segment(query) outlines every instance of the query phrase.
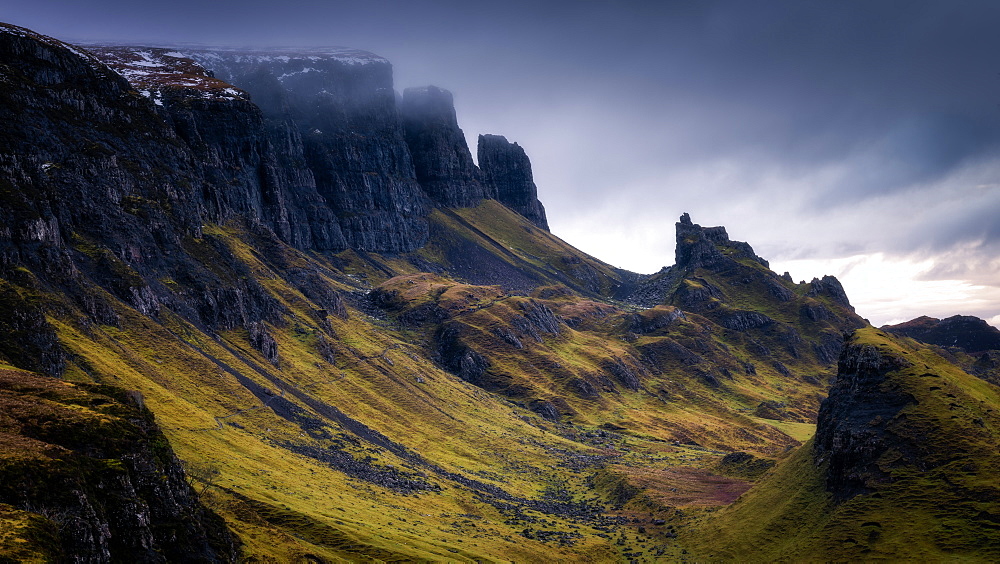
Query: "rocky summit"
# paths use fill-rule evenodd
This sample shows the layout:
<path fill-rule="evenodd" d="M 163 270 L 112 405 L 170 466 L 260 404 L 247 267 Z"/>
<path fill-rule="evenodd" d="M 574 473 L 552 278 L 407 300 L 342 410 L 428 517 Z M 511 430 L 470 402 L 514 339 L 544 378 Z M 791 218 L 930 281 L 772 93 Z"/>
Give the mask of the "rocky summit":
<path fill-rule="evenodd" d="M 433 86 L 394 91 L 391 63 L 375 54 L 344 48 L 250 50 L 183 46 L 73 45 L 4 23 L 0 27 L 0 428 L 0 561 L 143 562 L 539 561 L 634 562 L 712 560 L 996 559 L 998 359 L 994 351 L 924 346 L 875 330 L 856 314 L 841 284 L 831 275 L 796 284 L 720 226 L 703 227 L 685 213 L 674 226 L 677 262 L 652 275 L 633 273 L 591 257 L 550 233 L 525 149 L 501 135 L 480 134 L 474 161 L 449 91 Z"/>

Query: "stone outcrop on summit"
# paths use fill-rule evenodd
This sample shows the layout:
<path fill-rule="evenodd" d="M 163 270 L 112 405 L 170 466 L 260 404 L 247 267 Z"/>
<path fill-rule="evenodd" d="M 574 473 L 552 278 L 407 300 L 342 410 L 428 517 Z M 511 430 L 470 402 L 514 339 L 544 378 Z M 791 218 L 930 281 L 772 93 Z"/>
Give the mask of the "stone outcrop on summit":
<path fill-rule="evenodd" d="M 515 143 L 510 143 L 503 135 L 479 135 L 478 146 L 478 159 L 484 182 L 490 194 L 503 204 L 531 221 L 540 228 L 548 230 L 548 225 L 544 207 L 537 198 L 537 188 L 534 183 L 530 161 L 522 148 Z"/>

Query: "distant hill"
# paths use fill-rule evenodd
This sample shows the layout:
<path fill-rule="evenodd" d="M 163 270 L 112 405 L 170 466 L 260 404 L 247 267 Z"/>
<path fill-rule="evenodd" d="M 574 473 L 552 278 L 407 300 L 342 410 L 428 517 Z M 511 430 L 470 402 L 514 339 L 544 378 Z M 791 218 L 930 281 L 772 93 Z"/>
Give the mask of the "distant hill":
<path fill-rule="evenodd" d="M 947 347 L 958 347 L 969 353 L 978 353 L 990 350 L 1000 350 L 1000 330 L 977 317 L 956 315 L 943 319 L 922 316 L 909 321 L 894 325 L 884 325 L 882 329 L 898 335 L 903 335 L 927 343 Z"/>

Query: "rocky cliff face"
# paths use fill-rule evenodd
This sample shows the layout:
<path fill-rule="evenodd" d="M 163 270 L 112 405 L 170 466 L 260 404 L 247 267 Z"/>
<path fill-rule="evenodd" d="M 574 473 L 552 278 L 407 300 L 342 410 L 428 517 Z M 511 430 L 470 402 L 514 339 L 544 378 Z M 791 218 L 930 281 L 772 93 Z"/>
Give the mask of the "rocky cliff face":
<path fill-rule="evenodd" d="M 280 52 L 260 52 L 192 51 L 191 56 L 223 79 L 246 90 L 272 123 L 292 125 L 302 140 L 306 165 L 313 173 L 317 189 L 337 218 L 348 246 L 367 251 L 398 252 L 416 249 L 426 242 L 428 202 L 417 181 L 397 110 L 390 63 L 381 57 L 355 50 L 321 49 Z"/>
<path fill-rule="evenodd" d="M 426 194 L 438 205 L 448 207 L 467 207 L 476 205 L 489 196 L 480 181 L 479 170 L 474 163 L 463 133 L 458 126 L 452 94 L 448 91 L 432 86 L 418 88 L 408 88 L 403 93 L 401 111 L 406 140 L 412 156 L 417 179 Z"/>
<path fill-rule="evenodd" d="M 236 215 L 260 222 L 286 242 L 302 249 L 337 250 L 348 248 L 379 252 L 406 252 L 423 246 L 428 236 L 427 216 L 432 206 L 470 207 L 492 197 L 546 229 L 545 213 L 531 178 L 530 163 L 521 148 L 496 135 L 481 138 L 480 157 L 487 163 L 483 175 L 476 166 L 457 122 L 451 92 L 434 87 L 407 89 L 398 108 L 392 88 L 391 66 L 386 60 L 366 52 L 342 49 L 268 51 L 185 49 L 141 47 L 91 47 L 99 59 L 127 78 L 154 106 L 202 165 L 206 218 L 217 222 Z"/>
<path fill-rule="evenodd" d="M 703 227 L 693 223 L 686 212 L 676 224 L 675 267 L 681 269 L 707 268 L 721 270 L 734 267 L 735 260 L 748 259 L 767 267 L 767 261 L 757 256 L 749 244 L 739 241 L 731 241 L 724 227 Z M 726 248 L 731 252 L 723 253 L 722 247 Z"/>
<path fill-rule="evenodd" d="M 484 183 L 489 194 L 503 204 L 531 221 L 538 227 L 548 230 L 548 225 L 544 208 L 537 198 L 537 189 L 533 181 L 530 161 L 522 148 L 515 143 L 509 143 L 504 136 L 494 135 L 480 135 L 478 143 L 478 159 Z"/>
<path fill-rule="evenodd" d="M 236 562 L 238 547 L 221 518 L 201 506 L 181 467 L 140 396 L 105 386 L 72 385 L 20 371 L 0 369 L 0 402 L 4 415 L 0 424 L 0 502 L 47 518 L 56 533 L 47 547 L 50 560 L 70 562 L 175 562 L 179 561 Z"/>
<path fill-rule="evenodd" d="M 0 141 L 0 190 L 2 229 L 0 233 L 0 272 L 17 280 L 20 266 L 42 275 L 46 284 L 74 297 L 86 314 L 99 323 L 116 324 L 116 315 L 89 279 L 144 314 L 156 316 L 164 304 L 211 327 L 231 327 L 274 316 L 278 306 L 250 276 L 232 277 L 218 267 L 228 264 L 237 268 L 234 257 L 202 232 L 205 222 L 233 219 L 267 229 L 269 221 L 280 233 L 283 204 L 279 192 L 266 192 L 267 145 L 256 110 L 239 96 L 189 95 L 176 102 L 168 93 L 153 99 L 143 96 L 94 57 L 59 42 L 15 27 L 0 28 L 0 47 L 9 79 L 0 84 L 1 113 L 7 127 Z M 38 280 L 30 277 L 21 282 L 36 287 Z M 178 293 L 176 284 L 185 284 L 186 291 Z"/>
<path fill-rule="evenodd" d="M 258 106 L 250 102 L 247 93 L 211 76 L 210 72 L 189 57 L 179 52 L 162 48 L 94 47 L 92 52 L 129 80 L 130 84 L 154 103 L 154 107 L 188 147 L 200 164 L 206 220 L 217 222 L 238 218 L 262 224 L 292 246 L 325 250 L 341 250 L 348 247 L 336 218 L 317 191 L 313 172 L 306 166 L 301 136 L 288 123 L 268 121 Z"/>
<path fill-rule="evenodd" d="M 814 456 L 818 463 L 828 462 L 826 487 L 840 501 L 861 494 L 871 492 L 876 485 L 890 480 L 888 472 L 879 465 L 880 460 L 891 448 L 912 451 L 914 445 L 906 445 L 890 429 L 889 424 L 905 406 L 917 402 L 914 397 L 887 381 L 888 374 L 910 365 L 902 356 L 890 353 L 874 345 L 854 342 L 846 345 L 839 360 L 837 379 L 820 408 L 814 447 Z"/>

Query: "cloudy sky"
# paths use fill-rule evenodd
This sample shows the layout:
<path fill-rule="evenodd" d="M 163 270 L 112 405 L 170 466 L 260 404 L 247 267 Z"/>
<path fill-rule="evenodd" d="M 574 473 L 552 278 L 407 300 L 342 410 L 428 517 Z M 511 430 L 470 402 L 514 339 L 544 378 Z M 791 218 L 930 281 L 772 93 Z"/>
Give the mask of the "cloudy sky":
<path fill-rule="evenodd" d="M 0 0 L 0 19 L 70 41 L 188 42 L 241 45 L 340 45 L 370 50 L 394 61 L 397 89 L 432 83 L 454 91 L 460 124 L 473 143 L 478 133 L 501 133 L 527 149 L 553 232 L 607 262 L 645 273 L 673 263 L 673 224 L 683 211 L 704 225 L 725 225 L 733 238 L 747 241 L 780 272 L 788 270 L 798 280 L 831 273 L 840 277 L 859 313 L 878 325 L 921 316 L 976 315 L 1000 323 L 1000 2 L 951 0 L 627 1 L 337 1 L 181 0 L 152 3 L 121 1 Z"/>

